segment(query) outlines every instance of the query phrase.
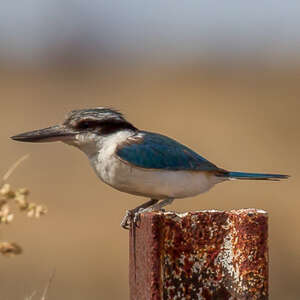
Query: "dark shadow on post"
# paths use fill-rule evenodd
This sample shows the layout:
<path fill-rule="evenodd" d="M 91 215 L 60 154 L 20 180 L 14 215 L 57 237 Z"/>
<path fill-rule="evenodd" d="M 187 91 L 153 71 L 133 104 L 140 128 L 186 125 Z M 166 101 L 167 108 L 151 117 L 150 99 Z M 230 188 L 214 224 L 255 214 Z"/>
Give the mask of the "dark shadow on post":
<path fill-rule="evenodd" d="M 130 300 L 202 299 L 217 300 L 225 299 L 238 300 L 243 299 L 259 300 L 268 299 L 268 217 L 266 211 L 254 209 L 240 209 L 242 210 L 220 211 L 214 210 L 184 213 L 180 214 L 172 212 L 155 212 L 142 214 L 139 226 L 130 230 L 130 265 L 129 269 L 130 291 Z"/>

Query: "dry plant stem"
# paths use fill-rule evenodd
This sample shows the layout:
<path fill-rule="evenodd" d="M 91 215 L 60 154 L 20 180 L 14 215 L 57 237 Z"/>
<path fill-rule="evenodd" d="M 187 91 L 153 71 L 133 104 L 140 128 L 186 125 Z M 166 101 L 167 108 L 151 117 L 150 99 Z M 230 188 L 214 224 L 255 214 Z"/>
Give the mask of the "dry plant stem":
<path fill-rule="evenodd" d="M 55 274 L 55 269 L 51 274 L 48 281 L 43 293 L 41 300 L 46 300 L 47 298 L 47 294 L 48 296 L 49 289 L 53 281 Z"/>
<path fill-rule="evenodd" d="M 37 292 L 35 291 L 33 291 L 30 296 L 25 298 L 25 300 L 32 300 L 34 296 L 35 296 Z"/>
<path fill-rule="evenodd" d="M 29 158 L 29 156 L 31 155 L 27 154 L 23 156 L 14 163 L 7 171 L 2 178 L 2 182 L 1 183 L 5 182 L 11 175 L 20 164 L 24 161 Z"/>

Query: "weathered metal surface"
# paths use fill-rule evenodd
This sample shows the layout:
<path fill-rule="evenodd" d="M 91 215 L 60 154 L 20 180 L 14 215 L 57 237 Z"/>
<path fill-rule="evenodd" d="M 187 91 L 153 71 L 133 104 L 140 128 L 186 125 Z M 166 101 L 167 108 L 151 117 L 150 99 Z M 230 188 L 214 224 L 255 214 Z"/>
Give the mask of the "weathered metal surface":
<path fill-rule="evenodd" d="M 180 214 L 172 212 L 155 212 L 142 214 L 139 226 L 130 230 L 130 300 L 200 299 L 215 300 L 238 300 L 242 299 L 261 300 L 268 299 L 268 276 L 267 213 L 261 210 L 251 209 L 243 209 L 227 211 L 203 211 Z"/>

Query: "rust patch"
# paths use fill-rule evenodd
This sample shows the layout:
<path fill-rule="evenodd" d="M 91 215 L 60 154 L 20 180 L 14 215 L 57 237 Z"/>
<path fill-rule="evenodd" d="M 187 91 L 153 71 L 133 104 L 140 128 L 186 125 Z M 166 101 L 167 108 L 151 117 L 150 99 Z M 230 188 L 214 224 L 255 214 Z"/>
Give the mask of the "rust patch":
<path fill-rule="evenodd" d="M 233 300 L 241 299 L 261 300 L 268 299 L 268 272 L 267 215 L 264 211 L 252 209 L 243 209 L 228 211 L 204 211 L 179 214 L 172 212 L 153 212 L 142 215 L 140 224 L 135 233 L 136 245 L 136 270 L 133 263 L 134 251 L 132 245 L 132 234 L 130 234 L 130 300 L 184 299 Z"/>

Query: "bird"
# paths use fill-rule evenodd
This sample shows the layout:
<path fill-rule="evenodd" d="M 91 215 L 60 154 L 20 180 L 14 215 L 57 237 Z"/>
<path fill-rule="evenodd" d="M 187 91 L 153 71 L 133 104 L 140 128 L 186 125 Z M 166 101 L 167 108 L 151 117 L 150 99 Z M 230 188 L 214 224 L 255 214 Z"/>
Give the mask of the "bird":
<path fill-rule="evenodd" d="M 271 180 L 276 181 L 288 178 L 288 175 L 278 174 L 254 173 L 229 171 L 217 166 L 186 146 L 171 138 L 161 134 L 140 130 L 127 120 L 122 113 L 115 109 L 104 107 L 73 110 L 68 114 L 62 124 L 56 125 L 46 128 L 23 133 L 10 137 L 15 141 L 36 143 L 43 142 L 52 142 L 59 141 L 76 147 L 86 154 L 92 167 L 100 179 L 105 183 L 120 191 L 150 199 L 131 210 L 127 210 L 121 224 L 123 228 L 127 229 L 138 221 L 140 214 L 144 212 L 162 210 L 165 206 L 170 204 L 176 199 L 191 197 L 206 192 L 219 183 L 231 180 Z"/>

